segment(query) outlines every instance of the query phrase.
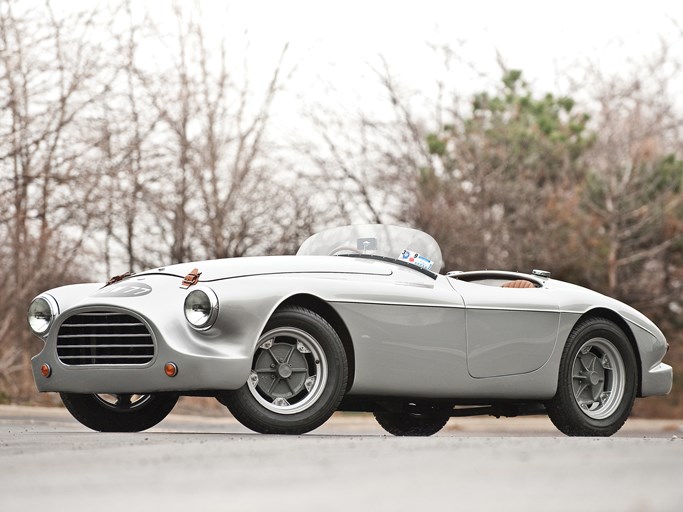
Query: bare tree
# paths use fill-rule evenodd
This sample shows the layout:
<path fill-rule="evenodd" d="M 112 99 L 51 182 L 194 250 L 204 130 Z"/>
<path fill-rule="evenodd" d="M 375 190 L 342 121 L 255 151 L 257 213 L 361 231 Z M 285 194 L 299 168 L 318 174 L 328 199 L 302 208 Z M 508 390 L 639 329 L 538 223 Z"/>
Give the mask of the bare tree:
<path fill-rule="evenodd" d="M 306 115 L 312 124 L 313 136 L 298 148 L 310 161 L 312 172 L 319 176 L 318 200 L 335 208 L 328 209 L 330 216 L 328 223 L 357 222 L 387 223 L 399 221 L 407 203 L 412 201 L 416 177 L 419 169 L 431 168 L 433 158 L 429 154 L 424 136 L 427 131 L 421 113 L 414 113 L 409 106 L 410 98 L 392 76 L 387 62 L 381 57 L 373 75 L 378 79 L 380 92 L 387 100 L 389 107 L 380 114 L 363 110 L 361 97 L 349 102 L 353 107 L 331 102 L 335 92 L 333 84 L 323 84 L 331 92 L 325 103 L 312 105 Z"/>
<path fill-rule="evenodd" d="M 91 141 L 83 137 L 82 124 L 92 106 L 107 92 L 107 80 L 99 81 L 98 73 L 104 69 L 102 57 L 96 44 L 91 42 L 95 13 L 85 12 L 69 17 L 57 17 L 49 2 L 40 10 L 28 10 L 14 2 L 3 2 L 0 7 L 0 97 L 5 98 L 0 108 L 0 194 L 2 205 L 0 236 L 9 241 L 3 248 L 1 256 L 9 277 L 2 291 L 3 316 L 13 318 L 9 326 L 4 325 L 6 339 L 10 340 L 10 352 L 20 346 L 23 370 L 28 366 L 28 353 L 25 346 L 26 336 L 19 319 L 23 318 L 30 299 L 41 287 L 70 280 L 77 272 L 71 267 L 77 259 L 91 230 L 97 187 L 96 176 L 85 171 L 91 163 Z M 3 378 L 11 380 L 11 375 L 3 374 Z"/>
<path fill-rule="evenodd" d="M 281 251 L 272 244 L 297 224 L 291 216 L 291 197 L 303 195 L 306 191 L 291 180 L 297 174 L 272 171 L 277 161 L 265 151 L 273 145 L 266 139 L 272 105 L 289 74 L 284 68 L 285 46 L 268 82 L 261 88 L 252 84 L 246 58 L 239 67 L 230 60 L 226 41 L 207 35 L 202 27 L 201 11 L 191 13 L 175 5 L 176 31 L 172 36 L 158 31 L 156 37 L 175 50 L 170 52 L 171 60 L 167 68 L 154 75 L 135 65 L 138 80 L 146 101 L 159 120 L 155 136 L 172 144 L 163 143 L 155 148 L 160 167 L 165 164 L 167 171 L 157 179 L 156 197 L 148 190 L 143 193 L 170 250 L 170 259 L 177 262 L 200 257 L 216 258 L 237 256 L 267 250 Z M 298 202 L 299 208 L 306 202 Z"/>

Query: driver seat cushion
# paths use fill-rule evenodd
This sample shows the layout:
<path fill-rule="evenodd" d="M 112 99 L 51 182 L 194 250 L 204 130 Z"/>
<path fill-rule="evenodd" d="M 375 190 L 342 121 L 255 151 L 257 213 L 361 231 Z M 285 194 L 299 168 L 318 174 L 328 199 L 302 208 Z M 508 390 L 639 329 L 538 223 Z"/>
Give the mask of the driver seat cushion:
<path fill-rule="evenodd" d="M 535 288 L 536 286 L 531 282 L 527 280 L 525 280 L 519 279 L 521 280 L 517 280 L 509 281 L 503 284 L 502 287 L 507 288 Z"/>

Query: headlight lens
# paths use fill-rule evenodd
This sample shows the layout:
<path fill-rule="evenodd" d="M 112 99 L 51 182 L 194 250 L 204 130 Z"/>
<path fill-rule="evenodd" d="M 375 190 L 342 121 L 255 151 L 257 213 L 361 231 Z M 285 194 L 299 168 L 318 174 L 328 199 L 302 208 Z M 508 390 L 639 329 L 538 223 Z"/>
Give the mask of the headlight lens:
<path fill-rule="evenodd" d="M 56 303 L 45 297 L 38 297 L 32 301 L 28 311 L 28 318 L 29 326 L 35 334 L 44 335 L 49 329 L 57 313 Z"/>
<path fill-rule="evenodd" d="M 218 315 L 218 300 L 216 295 L 211 289 L 205 288 L 196 288 L 187 295 L 184 304 L 184 312 L 186 319 L 191 326 L 198 330 L 206 330 L 213 326 Z"/>

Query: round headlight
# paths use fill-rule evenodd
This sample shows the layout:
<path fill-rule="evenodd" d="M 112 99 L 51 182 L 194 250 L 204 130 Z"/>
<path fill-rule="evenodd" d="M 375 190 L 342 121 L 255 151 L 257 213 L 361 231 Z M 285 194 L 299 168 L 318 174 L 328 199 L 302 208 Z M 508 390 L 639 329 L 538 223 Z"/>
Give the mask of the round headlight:
<path fill-rule="evenodd" d="M 29 326 L 35 334 L 44 335 L 49 329 L 57 313 L 57 306 L 55 301 L 43 296 L 34 299 L 31 304 L 28 310 L 28 318 Z"/>
<path fill-rule="evenodd" d="M 206 330 L 213 326 L 218 315 L 218 300 L 216 294 L 211 290 L 207 288 L 196 288 L 187 295 L 184 304 L 184 312 L 187 322 L 194 328 L 200 330 Z"/>

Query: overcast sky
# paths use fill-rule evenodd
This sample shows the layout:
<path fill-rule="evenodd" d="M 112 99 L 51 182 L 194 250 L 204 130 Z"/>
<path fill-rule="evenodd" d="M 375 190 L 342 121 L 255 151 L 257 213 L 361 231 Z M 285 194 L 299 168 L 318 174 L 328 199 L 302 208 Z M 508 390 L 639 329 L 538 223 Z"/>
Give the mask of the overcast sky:
<path fill-rule="evenodd" d="M 309 94 L 322 95 L 320 78 L 347 94 L 352 91 L 367 99 L 369 86 L 378 85 L 371 66 L 378 66 L 380 55 L 387 61 L 393 74 L 408 87 L 422 91 L 434 86 L 434 74 L 443 70 L 442 62 L 428 49 L 428 44 L 447 44 L 458 51 L 459 58 L 473 65 L 491 80 L 499 77 L 496 58 L 499 53 L 508 67 L 522 69 L 526 78 L 539 92 L 553 91 L 558 87 L 557 76 L 591 59 L 606 70 L 616 72 L 654 52 L 662 39 L 675 42 L 672 51 L 683 61 L 683 0 L 482 0 L 472 1 L 424 0 L 418 1 L 389 0 L 132 0 L 134 9 L 147 12 L 163 30 L 164 24 L 171 32 L 176 24 L 171 7 L 176 1 L 187 10 L 201 11 L 202 23 L 207 32 L 249 41 L 248 59 L 251 74 L 266 82 L 284 44 L 289 43 L 287 63 L 297 69 L 290 88 Z M 92 0 L 51 0 L 55 7 L 65 9 L 92 7 Z M 463 94 L 481 89 L 473 75 L 464 75 L 458 86 Z M 98 5 L 114 5 L 120 0 L 100 0 Z M 240 43 L 233 46 L 239 54 Z"/>
<path fill-rule="evenodd" d="M 226 2 L 221 0 L 200 0 L 199 4 L 208 30 L 234 34 L 248 34 L 251 73 L 266 80 L 285 42 L 289 43 L 288 64 L 296 66 L 296 72 L 289 84 L 290 93 L 323 98 L 329 86 L 336 89 L 341 102 L 356 97 L 370 109 L 381 93 L 371 67 L 378 66 L 380 56 L 386 59 L 392 71 L 407 89 L 427 93 L 434 87 L 436 73 L 444 71 L 441 62 L 428 47 L 428 43 L 447 44 L 458 50 L 461 59 L 473 65 L 487 77 L 478 81 L 474 72 L 462 72 L 458 88 L 461 93 L 471 93 L 500 76 L 495 59 L 498 51 L 508 67 L 521 69 L 537 91 L 564 93 L 556 77 L 591 59 L 607 70 L 617 72 L 655 51 L 662 38 L 676 42 L 673 51 L 683 58 L 683 0 L 615 1 L 607 0 L 539 1 L 363 1 L 349 0 L 341 2 L 307 0 Z M 171 20 L 169 0 L 148 0 L 143 3 L 158 21 Z"/>
<path fill-rule="evenodd" d="M 416 75 L 423 69 L 426 42 L 461 44 L 465 57 L 480 64 L 483 70 L 495 69 L 496 49 L 500 52 L 510 66 L 521 68 L 533 80 L 551 82 L 557 66 L 563 67 L 586 57 L 598 58 L 607 66 L 617 66 L 625 60 L 652 51 L 662 36 L 672 38 L 677 31 L 683 39 L 683 0 L 628 1 L 542 0 L 486 1 L 292 1 L 232 2 L 230 8 L 235 19 L 248 29 L 252 45 L 264 51 L 273 51 L 287 40 L 291 44 L 293 57 L 305 59 L 305 73 L 331 66 L 339 70 L 339 76 L 351 81 L 364 73 L 363 64 L 382 54 L 400 74 Z M 215 9 L 225 3 L 217 0 L 204 3 L 206 10 Z"/>

